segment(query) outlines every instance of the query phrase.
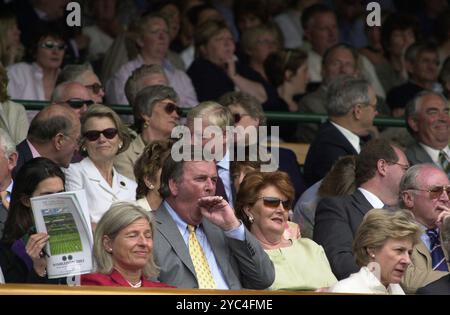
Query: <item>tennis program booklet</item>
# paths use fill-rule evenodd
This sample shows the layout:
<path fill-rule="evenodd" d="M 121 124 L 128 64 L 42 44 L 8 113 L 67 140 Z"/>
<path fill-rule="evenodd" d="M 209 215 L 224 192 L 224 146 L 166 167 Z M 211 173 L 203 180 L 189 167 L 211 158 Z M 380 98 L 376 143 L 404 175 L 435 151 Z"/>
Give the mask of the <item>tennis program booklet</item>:
<path fill-rule="evenodd" d="M 45 247 L 47 258 L 47 274 L 49 279 L 73 276 L 82 274 L 91 273 L 93 269 L 92 249 L 93 243 L 93 238 L 91 224 L 84 190 L 77 191 L 65 192 L 31 198 L 31 203 L 37 232 L 44 232 L 49 235 L 49 239 Z"/>

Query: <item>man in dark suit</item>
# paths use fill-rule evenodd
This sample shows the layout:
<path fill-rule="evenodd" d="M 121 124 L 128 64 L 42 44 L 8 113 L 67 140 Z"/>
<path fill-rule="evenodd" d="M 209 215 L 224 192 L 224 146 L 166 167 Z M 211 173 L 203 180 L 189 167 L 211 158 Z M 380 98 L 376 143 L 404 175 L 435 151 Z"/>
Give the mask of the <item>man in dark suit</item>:
<path fill-rule="evenodd" d="M 432 163 L 442 168 L 448 165 L 450 160 L 449 136 L 450 128 L 450 121 L 448 100 L 441 94 L 430 91 L 425 91 L 418 94 L 406 107 L 405 116 L 408 130 L 416 141 L 406 149 L 406 154 L 411 165 L 423 163 Z"/>
<path fill-rule="evenodd" d="M 439 234 L 443 235 L 441 228 L 445 218 L 450 217 L 450 202 L 448 190 L 450 186 L 450 181 L 447 175 L 438 167 L 432 164 L 419 164 L 410 168 L 403 177 L 400 184 L 402 208 L 409 209 L 413 214 L 418 224 L 422 227 L 424 232 L 421 236 L 421 240 L 415 245 L 411 254 L 411 263 L 406 272 L 401 284 L 406 293 L 415 293 L 417 289 L 426 285 L 448 274 L 449 267 L 447 261 L 448 253 L 446 253 L 447 247 L 444 239 L 440 239 Z"/>
<path fill-rule="evenodd" d="M 41 110 L 32 120 L 29 129 L 28 134 L 26 139 L 17 145 L 17 150 L 19 154 L 17 165 L 14 170 L 13 176 L 15 176 L 24 163 L 33 158 L 41 156 L 50 159 L 60 166 L 67 168 L 69 165 L 74 154 L 78 149 L 78 145 L 80 138 L 80 120 L 72 109 L 66 106 L 58 105 L 50 105 Z"/>
<path fill-rule="evenodd" d="M 236 217 L 234 211 L 222 197 L 214 196 L 216 187 L 217 175 L 215 163 L 211 161 L 200 160 L 194 161 L 194 155 L 188 155 L 192 158 L 176 162 L 170 155 L 164 164 L 161 175 L 161 185 L 160 192 L 164 199 L 162 205 L 155 213 L 154 252 L 155 260 L 160 269 L 158 280 L 165 283 L 184 288 L 253 289 L 265 289 L 271 285 L 275 276 L 273 264 L 256 239 Z M 210 286 L 204 286 L 199 278 L 199 271 L 190 251 L 192 232 L 198 238 L 201 251 L 200 256 L 206 257 L 207 265 L 203 270 L 207 269 L 213 279 Z"/>
<path fill-rule="evenodd" d="M 360 268 L 356 263 L 352 250 L 352 243 L 357 229 L 366 213 L 373 208 L 382 208 L 386 206 L 394 206 L 398 203 L 399 185 L 401 178 L 409 166 L 405 155 L 401 150 L 383 139 L 377 139 L 369 142 L 363 149 L 357 159 L 355 174 L 355 184 L 358 188 L 352 195 L 328 198 L 324 198 L 319 202 L 316 212 L 313 239 L 324 248 L 334 274 L 339 280 L 346 278 L 352 273 L 358 272 Z"/>
<path fill-rule="evenodd" d="M 338 158 L 347 155 L 357 155 L 360 151 L 360 136 L 365 136 L 369 135 L 369 130 L 373 128 L 373 120 L 377 113 L 377 98 L 374 90 L 366 80 L 356 79 L 350 76 L 338 76 L 330 85 L 328 92 L 326 105 L 329 121 L 322 125 L 317 136 L 309 148 L 305 163 L 304 169 L 305 179 L 308 186 L 312 185 L 323 178 Z"/>

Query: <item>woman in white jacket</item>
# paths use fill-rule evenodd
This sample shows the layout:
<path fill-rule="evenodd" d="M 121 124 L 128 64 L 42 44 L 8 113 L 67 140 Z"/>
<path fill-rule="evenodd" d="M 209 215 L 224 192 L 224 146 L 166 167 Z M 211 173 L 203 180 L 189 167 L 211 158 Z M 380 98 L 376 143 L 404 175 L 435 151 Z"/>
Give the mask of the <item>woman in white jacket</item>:
<path fill-rule="evenodd" d="M 87 156 L 81 162 L 70 165 L 66 172 L 66 191 L 85 189 L 91 218 L 91 220 L 94 224 L 98 222 L 103 214 L 108 210 L 112 203 L 119 201 L 135 201 L 136 182 L 118 173 L 113 166 L 114 159 L 117 154 L 126 150 L 130 142 L 130 137 L 126 128 L 121 121 L 119 116 L 111 109 L 103 105 L 92 105 L 85 114 L 81 117 L 81 133 L 82 135 L 80 147 L 82 155 Z"/>

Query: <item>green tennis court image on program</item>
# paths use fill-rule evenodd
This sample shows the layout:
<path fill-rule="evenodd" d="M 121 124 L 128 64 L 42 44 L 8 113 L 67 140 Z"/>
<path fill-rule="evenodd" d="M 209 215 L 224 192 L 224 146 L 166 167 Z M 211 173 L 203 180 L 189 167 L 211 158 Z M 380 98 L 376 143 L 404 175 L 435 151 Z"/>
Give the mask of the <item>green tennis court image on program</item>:
<path fill-rule="evenodd" d="M 44 220 L 47 230 L 49 237 L 50 255 L 59 255 L 69 253 L 78 252 L 82 251 L 82 244 L 76 225 L 75 221 L 71 213 L 57 213 L 59 214 L 45 215 Z"/>

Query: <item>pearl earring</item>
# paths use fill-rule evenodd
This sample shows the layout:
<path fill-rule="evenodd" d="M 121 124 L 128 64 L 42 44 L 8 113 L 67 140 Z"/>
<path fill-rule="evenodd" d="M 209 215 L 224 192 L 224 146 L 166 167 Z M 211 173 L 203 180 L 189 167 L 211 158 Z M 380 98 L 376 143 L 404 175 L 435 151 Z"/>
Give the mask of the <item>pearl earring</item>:
<path fill-rule="evenodd" d="M 150 184 L 149 189 L 152 190 L 155 188 L 153 184 Z"/>
<path fill-rule="evenodd" d="M 248 215 L 250 216 L 248 217 L 251 224 L 252 223 L 254 222 L 254 217 L 252 215 Z"/>
<path fill-rule="evenodd" d="M 123 145 L 121 142 L 118 147 L 120 148 L 118 149 L 121 149 Z"/>

